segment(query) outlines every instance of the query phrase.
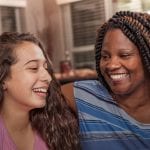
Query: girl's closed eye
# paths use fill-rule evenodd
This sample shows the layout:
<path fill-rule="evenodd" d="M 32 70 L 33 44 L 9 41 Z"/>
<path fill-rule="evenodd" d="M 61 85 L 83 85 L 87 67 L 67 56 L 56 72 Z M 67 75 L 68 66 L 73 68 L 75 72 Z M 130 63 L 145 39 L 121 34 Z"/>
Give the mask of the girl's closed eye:
<path fill-rule="evenodd" d="M 26 63 L 25 64 L 26 69 L 30 70 L 31 71 L 35 71 L 33 72 L 38 71 L 39 67 L 38 61 L 36 60 L 31 60 Z"/>
<path fill-rule="evenodd" d="M 32 67 L 28 69 L 34 70 L 38 70 L 38 68 L 36 67 Z"/>
<path fill-rule="evenodd" d="M 38 71 L 38 67 L 36 66 L 30 66 L 27 68 L 29 71 L 36 72 Z"/>

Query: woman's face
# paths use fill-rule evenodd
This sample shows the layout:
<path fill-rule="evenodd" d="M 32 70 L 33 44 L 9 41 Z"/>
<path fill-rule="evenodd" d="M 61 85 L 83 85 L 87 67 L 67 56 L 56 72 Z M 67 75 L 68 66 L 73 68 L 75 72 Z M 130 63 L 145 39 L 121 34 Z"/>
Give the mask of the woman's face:
<path fill-rule="evenodd" d="M 11 66 L 10 71 L 10 76 L 5 79 L 4 84 L 5 88 L 4 97 L 4 103 L 6 103 L 10 105 L 15 108 L 15 107 L 21 109 L 30 110 L 34 108 L 37 108 L 44 107 L 46 103 L 46 97 L 49 84 L 52 79 L 48 72 L 47 71 L 47 65 L 46 60 L 41 49 L 38 46 L 31 42 L 24 42 L 20 44 L 14 49 L 14 53 L 17 59 L 17 62 Z"/>
<path fill-rule="evenodd" d="M 106 33 L 102 46 L 101 54 L 100 67 L 101 72 L 106 81 L 113 93 L 123 95 L 130 94 L 135 91 L 139 90 L 145 86 L 145 82 L 144 71 L 139 52 L 137 48 L 123 33 L 120 29 L 111 29 Z"/>

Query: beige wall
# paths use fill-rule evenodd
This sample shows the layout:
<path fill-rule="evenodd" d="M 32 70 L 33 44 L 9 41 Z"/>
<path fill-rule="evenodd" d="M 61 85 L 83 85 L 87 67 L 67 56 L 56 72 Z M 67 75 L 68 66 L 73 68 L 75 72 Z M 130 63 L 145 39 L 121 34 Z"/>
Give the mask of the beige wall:
<path fill-rule="evenodd" d="M 55 0 L 37 0 L 35 1 L 31 0 L 27 0 L 26 15 L 26 21 L 27 31 L 31 32 L 38 36 L 42 41 L 46 47 L 52 60 L 54 65 L 55 71 L 59 71 L 59 64 L 60 60 L 62 60 L 64 56 L 64 50 L 62 30 L 62 25 L 61 14 L 59 6 L 56 4 Z"/>

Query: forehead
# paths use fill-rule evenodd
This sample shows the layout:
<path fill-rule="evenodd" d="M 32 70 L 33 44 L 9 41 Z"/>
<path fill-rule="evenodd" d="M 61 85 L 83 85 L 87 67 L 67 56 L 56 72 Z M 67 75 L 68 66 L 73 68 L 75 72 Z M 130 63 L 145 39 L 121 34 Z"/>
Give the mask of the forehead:
<path fill-rule="evenodd" d="M 18 44 L 14 49 L 14 53 L 18 61 L 19 60 L 26 60 L 35 59 L 39 60 L 42 59 L 46 60 L 45 59 L 43 52 L 39 46 L 31 42 L 25 41 L 23 42 Z"/>
<path fill-rule="evenodd" d="M 115 28 L 111 28 L 113 29 L 109 29 L 106 33 L 104 37 L 104 43 L 106 41 L 110 42 L 114 41 L 113 42 L 117 40 L 120 41 L 125 40 L 126 41 L 130 41 L 131 42 L 128 38 L 122 31 L 121 29 Z"/>
<path fill-rule="evenodd" d="M 129 48 L 133 49 L 137 49 L 136 45 L 123 33 L 121 29 L 115 28 L 113 29 L 111 29 L 107 31 L 104 37 L 103 44 L 102 42 L 102 47 L 107 47 L 107 46 L 116 48 L 121 49 L 129 49 L 127 48 L 131 49 Z"/>

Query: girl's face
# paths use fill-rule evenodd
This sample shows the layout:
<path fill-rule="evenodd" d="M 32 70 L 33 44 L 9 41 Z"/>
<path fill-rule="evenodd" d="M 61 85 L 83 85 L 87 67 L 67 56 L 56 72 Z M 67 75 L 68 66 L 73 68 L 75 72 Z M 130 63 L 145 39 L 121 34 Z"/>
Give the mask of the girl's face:
<path fill-rule="evenodd" d="M 112 29 L 107 32 L 104 39 L 101 52 L 101 57 L 100 64 L 101 72 L 107 83 L 112 91 L 116 94 L 124 95 L 129 94 L 130 94 L 135 91 L 138 91 L 145 86 L 145 80 L 144 71 L 141 59 L 137 48 L 123 33 L 120 29 Z"/>
<path fill-rule="evenodd" d="M 15 48 L 14 53 L 17 59 L 17 62 L 11 66 L 10 71 L 10 76 L 5 79 L 4 84 L 5 89 L 4 96 L 4 103 L 6 103 L 17 109 L 31 110 L 31 109 L 44 107 L 46 103 L 47 89 L 48 91 L 49 84 L 52 79 L 48 72 L 47 71 L 47 63 L 42 51 L 37 45 L 31 42 L 24 42 L 20 44 Z"/>

